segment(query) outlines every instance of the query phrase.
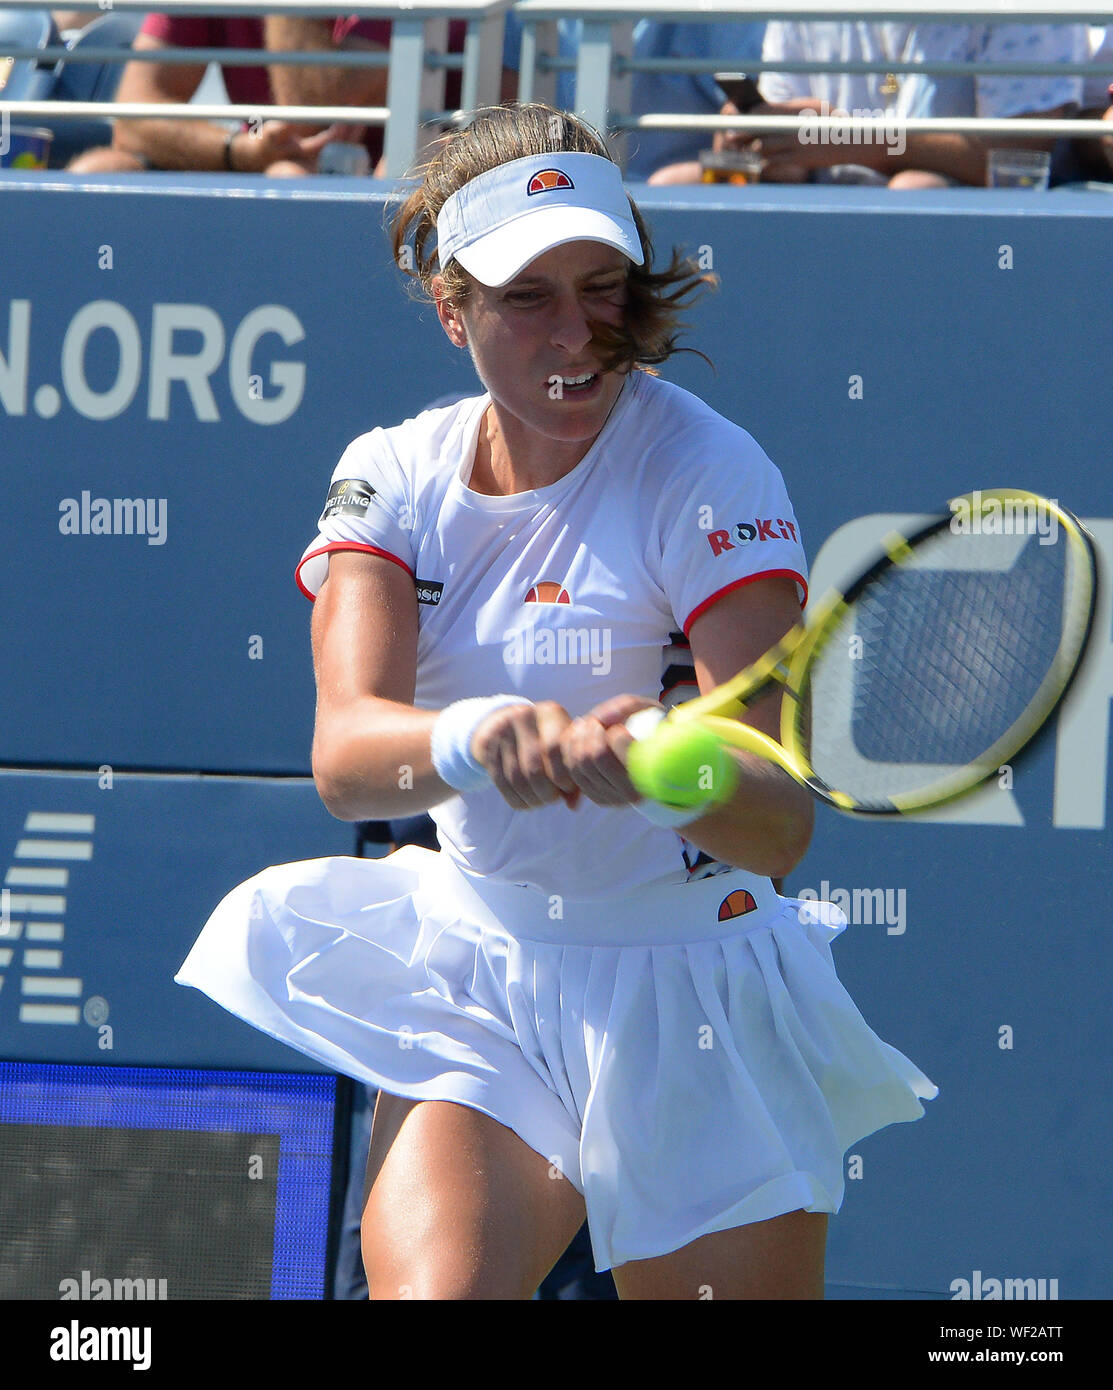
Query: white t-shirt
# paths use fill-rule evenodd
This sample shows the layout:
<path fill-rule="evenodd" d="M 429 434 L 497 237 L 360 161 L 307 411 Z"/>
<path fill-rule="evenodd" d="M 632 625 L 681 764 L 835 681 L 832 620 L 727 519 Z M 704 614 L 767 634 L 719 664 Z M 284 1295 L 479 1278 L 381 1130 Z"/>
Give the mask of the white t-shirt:
<path fill-rule="evenodd" d="M 1081 102 L 1083 108 L 1106 107 L 1111 104 L 1108 94 L 1109 85 L 1113 82 L 1113 73 L 1084 78 Z M 1090 29 L 1091 51 L 1091 61 L 1096 65 L 1113 66 L 1113 24 L 1104 28 L 1094 27 Z"/>
<path fill-rule="evenodd" d="M 762 62 L 790 61 L 965 62 L 1037 63 L 1086 62 L 1090 57 L 1089 33 L 1085 25 L 964 25 L 861 22 L 770 22 L 766 28 Z M 1001 76 L 953 77 L 895 73 L 901 89 L 893 99 L 880 92 L 886 74 L 794 74 L 766 71 L 759 77 L 760 92 L 772 103 L 811 95 L 842 111 L 883 111 L 890 108 L 902 117 L 965 115 L 1005 118 L 1049 109 L 1082 99 L 1082 78 Z"/>
<path fill-rule="evenodd" d="M 639 371 L 630 374 L 604 428 L 578 466 L 551 486 L 510 496 L 485 496 L 467 488 L 487 394 L 358 437 L 336 467 L 318 534 L 298 565 L 298 585 L 313 598 L 325 579 L 330 550 L 366 549 L 399 563 L 415 580 L 419 618 L 415 706 L 440 709 L 461 698 L 505 693 L 558 702 L 575 717 L 617 694 L 634 694 L 669 704 L 696 694 L 687 639 L 692 624 L 718 597 L 760 575 L 787 574 L 796 578 L 801 604 L 806 597 L 806 561 L 796 520 L 779 471 L 750 436 L 683 389 Z M 582 798 L 574 811 L 561 801 L 527 812 L 513 810 L 493 788 L 451 798 L 430 810 L 442 847 L 463 870 L 573 898 L 608 897 L 669 875 L 689 874 L 698 853 L 674 832 L 654 826 L 632 808 L 604 808 Z"/>

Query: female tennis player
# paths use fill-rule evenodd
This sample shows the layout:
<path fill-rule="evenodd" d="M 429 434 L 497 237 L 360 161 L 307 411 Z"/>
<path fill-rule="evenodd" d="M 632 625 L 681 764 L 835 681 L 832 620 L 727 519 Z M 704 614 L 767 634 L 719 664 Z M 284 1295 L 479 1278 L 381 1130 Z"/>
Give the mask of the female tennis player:
<path fill-rule="evenodd" d="M 485 393 L 354 440 L 341 459 L 297 579 L 315 603 L 312 627 L 318 698 L 313 774 L 328 810 L 348 821 L 431 812 L 443 852 L 407 847 L 381 860 L 332 858 L 270 868 L 233 891 L 214 913 L 178 976 L 266 1032 L 380 1090 L 369 1157 L 363 1248 L 371 1298 L 529 1298 L 587 1216 L 598 1270 L 611 1269 L 621 1298 L 822 1298 L 826 1217 L 841 1206 L 845 1149 L 886 1124 L 918 1118 L 936 1087 L 869 1029 L 836 977 L 828 943 L 846 924 L 834 907 L 779 898 L 770 879 L 791 871 L 810 841 L 812 798 L 776 766 L 738 751 L 734 792 L 683 814 L 640 800 L 625 771 L 631 713 L 713 688 L 763 652 L 797 620 L 806 592 L 806 557 L 781 475 L 749 435 L 647 368 L 675 351 L 678 306 L 706 279 L 678 257 L 657 273 L 645 228 L 600 137 L 573 117 L 536 104 L 492 108 L 443 142 L 394 220 L 395 256 L 429 294 L 449 341 L 470 354 Z M 775 735 L 776 695 L 746 716 Z"/>

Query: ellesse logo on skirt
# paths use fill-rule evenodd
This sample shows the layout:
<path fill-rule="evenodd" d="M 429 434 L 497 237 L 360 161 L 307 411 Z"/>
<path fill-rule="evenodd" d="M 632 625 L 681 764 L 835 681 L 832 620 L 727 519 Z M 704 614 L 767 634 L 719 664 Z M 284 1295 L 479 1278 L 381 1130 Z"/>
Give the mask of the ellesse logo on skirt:
<path fill-rule="evenodd" d="M 739 889 L 732 892 L 721 902 L 718 912 L 718 921 L 724 921 L 744 915 L 755 910 L 757 906 L 755 899 L 747 890 Z"/>

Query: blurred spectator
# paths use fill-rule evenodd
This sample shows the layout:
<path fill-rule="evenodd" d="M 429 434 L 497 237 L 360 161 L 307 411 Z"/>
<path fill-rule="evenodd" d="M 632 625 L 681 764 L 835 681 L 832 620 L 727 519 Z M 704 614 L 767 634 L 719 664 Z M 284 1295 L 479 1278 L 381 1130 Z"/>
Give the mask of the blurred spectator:
<path fill-rule="evenodd" d="M 82 30 L 99 17 L 104 11 L 100 10 L 76 11 L 52 10 L 51 14 L 59 34 L 64 37 L 70 33 Z"/>
<path fill-rule="evenodd" d="M 226 170 L 296 176 L 315 171 L 318 153 L 329 140 L 362 140 L 373 163 L 381 154 L 382 132 L 354 126 L 315 128 L 265 120 L 255 129 L 230 130 L 213 122 L 152 119 L 117 121 L 111 149 L 90 150 L 68 165 L 72 172 L 128 172 L 146 169 Z M 302 47 L 315 50 L 365 48 L 383 50 L 389 45 L 390 23 L 380 21 L 354 22 L 348 19 L 247 18 L 197 18 L 149 14 L 132 46 L 147 50 L 170 47 L 252 49 Z M 283 100 L 300 103 L 385 105 L 387 75 L 384 68 L 292 68 L 259 66 L 222 68 L 229 102 L 262 108 L 275 104 L 274 74 Z M 126 64 L 116 101 L 189 103 L 204 77 L 205 67 L 136 61 Z"/>
<path fill-rule="evenodd" d="M 1104 28 L 1096 26 L 1090 28 L 1091 63 L 1097 69 L 1104 68 L 1113 69 L 1113 25 Z M 1108 87 L 1113 84 L 1113 70 L 1103 75 L 1099 70 L 1095 75 L 1085 77 L 1083 85 L 1082 106 L 1087 109 L 1104 105 L 1108 96 Z"/>
<path fill-rule="evenodd" d="M 117 122 L 112 148 L 87 151 L 69 164 L 71 172 L 133 172 L 148 169 L 228 170 L 239 173 L 261 172 L 273 176 L 299 176 L 316 171 L 321 150 L 330 142 L 361 143 L 368 152 L 370 168 L 376 169 L 384 145 L 382 128 L 342 125 L 325 128 L 273 121 L 235 131 L 213 122 L 147 119 Z M 270 51 L 388 49 L 391 29 L 389 21 L 367 21 L 352 17 L 322 19 L 286 16 L 223 18 L 192 18 L 150 14 L 135 41 L 135 48 L 250 48 Z M 229 102 L 262 108 L 271 105 L 387 105 L 387 68 L 270 65 L 221 67 Z M 203 66 L 133 62 L 128 64 L 115 99 L 122 102 L 190 102 L 202 82 Z M 451 110 L 460 103 L 461 75 L 451 70 L 446 77 L 445 105 Z M 463 52 L 467 23 L 455 20 L 449 24 L 449 52 Z M 517 87 L 517 71 L 504 66 L 501 99 L 512 99 Z"/>
<path fill-rule="evenodd" d="M 1110 122 L 1110 136 L 1100 138 L 1062 140 L 1056 144 L 1053 154 L 1051 182 L 1055 184 L 1083 182 L 1113 183 L 1113 73 L 1099 74 L 1084 80 L 1082 107 L 1078 117 L 1088 119 L 1103 119 Z M 1096 32 L 1092 60 L 1095 67 L 1113 68 L 1113 26 Z"/>
<path fill-rule="evenodd" d="M 638 59 L 679 58 L 710 59 L 719 62 L 723 71 L 761 57 L 764 22 L 713 22 L 667 23 L 644 20 L 637 22 L 633 32 L 633 58 Z M 725 96 L 710 73 L 634 72 L 632 80 L 631 115 L 658 113 L 713 115 L 720 111 Z M 630 152 L 625 171 L 628 181 L 656 180 L 651 177 L 657 170 L 681 161 L 697 159 L 700 149 L 707 143 L 705 134 L 690 131 L 631 132 Z M 577 57 L 582 21 L 559 21 L 559 53 L 564 59 Z M 560 72 L 557 83 L 556 104 L 565 109 L 575 109 L 575 72 Z"/>
<path fill-rule="evenodd" d="M 1095 110 L 1092 114 L 1110 122 L 1110 134 L 1095 142 L 1084 142 L 1089 146 L 1094 146 L 1093 172 L 1088 177 L 1105 181 L 1113 181 L 1113 79 L 1102 77 L 1097 81 L 1107 83 L 1104 101 L 1104 110 Z M 1097 47 L 1093 57 L 1093 62 L 1113 66 L 1113 25 L 1104 30 L 1102 40 Z"/>
<path fill-rule="evenodd" d="M 846 113 L 888 119 L 871 140 L 829 140 L 817 129 L 809 141 L 794 132 L 756 137 L 730 131 L 716 137 L 715 149 L 749 148 L 767 161 L 760 177 L 767 182 L 855 182 L 911 188 L 985 184 L 988 149 L 1004 146 L 1050 151 L 1055 139 L 978 137 L 949 133 L 910 134 L 901 127 L 906 118 L 955 115 L 1057 117 L 1076 113 L 1081 99 L 1082 79 L 1069 77 L 946 77 L 898 71 L 903 64 L 962 61 L 1062 63 L 1086 61 L 1089 55 L 1088 33 L 1083 25 L 955 25 L 895 23 L 770 23 L 766 30 L 762 61 L 825 61 L 837 66 L 831 73 L 803 75 L 765 71 L 758 84 L 767 103 L 753 108 L 755 114 Z M 837 72 L 838 59 L 891 64 L 896 71 L 858 75 Z M 697 164 L 684 171 L 685 182 L 700 178 Z M 738 113 L 728 102 L 724 113 Z"/>

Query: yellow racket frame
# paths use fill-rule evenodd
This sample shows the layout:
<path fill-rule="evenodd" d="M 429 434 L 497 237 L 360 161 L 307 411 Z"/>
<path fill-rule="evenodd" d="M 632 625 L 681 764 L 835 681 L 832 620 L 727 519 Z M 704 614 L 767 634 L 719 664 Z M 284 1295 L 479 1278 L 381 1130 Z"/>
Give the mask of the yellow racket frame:
<path fill-rule="evenodd" d="M 811 608 L 805 621 L 796 625 L 761 658 L 707 694 L 679 704 L 665 718 L 676 724 L 698 722 L 727 744 L 770 760 L 830 805 L 850 814 L 908 814 L 954 801 L 978 787 L 1033 740 L 1064 697 L 1083 658 L 1091 634 L 1097 587 L 1097 572 L 1092 540 L 1076 518 L 1056 503 L 1026 489 L 978 489 L 950 502 L 950 512 L 908 536 L 893 531 L 881 543 L 882 554 L 844 591 L 831 590 Z M 1071 610 L 1079 615 L 1076 623 L 1065 622 L 1056 654 L 1040 687 L 1019 718 L 978 758 L 920 791 L 895 796 L 884 804 L 863 805 L 819 779 L 807 756 L 801 715 L 811 667 L 849 608 L 865 588 L 890 567 L 908 563 L 921 543 L 950 526 L 963 508 L 970 515 L 983 516 L 991 503 L 1044 509 L 1062 527 L 1077 567 L 1079 594 Z M 738 720 L 756 696 L 778 682 L 784 689 L 780 719 L 780 742 Z"/>

